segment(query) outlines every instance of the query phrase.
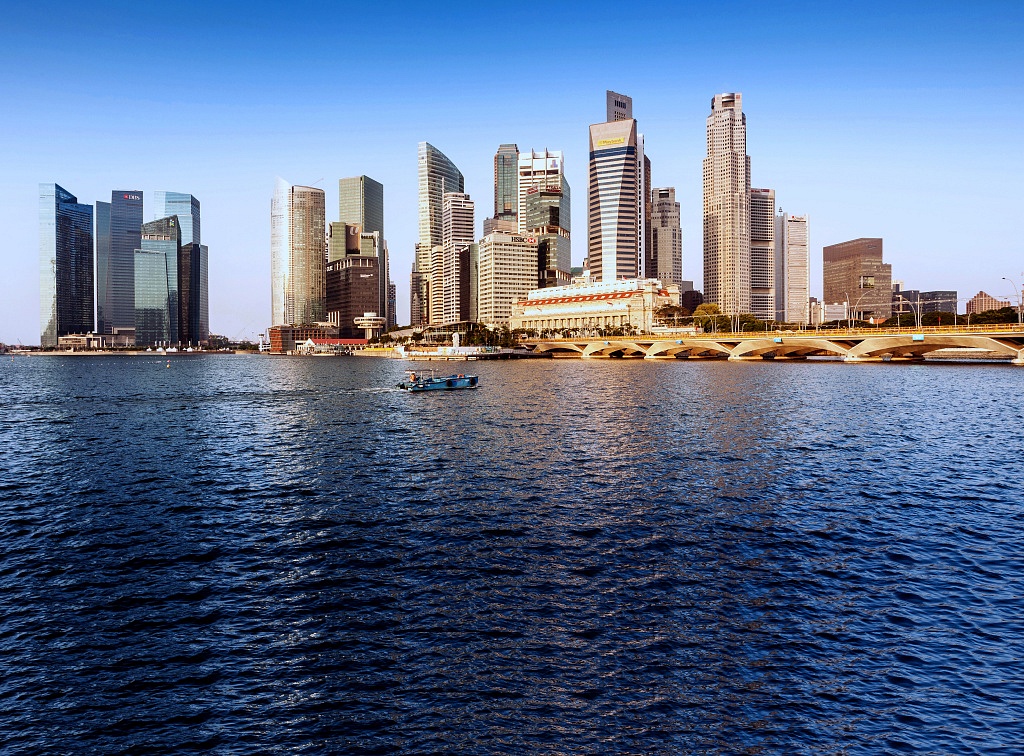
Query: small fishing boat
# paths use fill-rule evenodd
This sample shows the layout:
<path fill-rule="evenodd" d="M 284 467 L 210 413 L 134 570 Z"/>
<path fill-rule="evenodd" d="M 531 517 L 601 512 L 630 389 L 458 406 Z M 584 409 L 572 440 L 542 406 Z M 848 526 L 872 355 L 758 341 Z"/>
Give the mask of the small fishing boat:
<path fill-rule="evenodd" d="M 412 392 L 438 390 L 473 389 L 478 387 L 479 383 L 478 377 L 474 375 L 457 374 L 444 377 L 437 377 L 431 369 L 428 376 L 414 371 L 407 371 L 408 377 L 406 381 L 398 384 L 397 388 Z"/>

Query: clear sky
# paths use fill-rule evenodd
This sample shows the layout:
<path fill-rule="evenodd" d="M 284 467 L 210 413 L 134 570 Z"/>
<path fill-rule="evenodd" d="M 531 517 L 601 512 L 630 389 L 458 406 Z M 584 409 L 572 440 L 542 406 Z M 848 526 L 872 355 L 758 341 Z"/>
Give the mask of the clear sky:
<path fill-rule="evenodd" d="M 414 3 L 210 2 L 70 4 L 58 0 L 49 4 L 21 3 L 5 9 L 0 35 L 0 230 L 0 342 L 39 343 L 38 183 L 55 181 L 87 203 L 109 199 L 112 188 L 192 192 L 202 203 L 203 240 L 210 248 L 211 331 L 250 339 L 270 324 L 269 212 L 275 176 L 326 189 L 329 221 L 337 219 L 337 178 L 365 173 L 385 185 L 385 224 L 402 324 L 408 320 L 409 273 L 416 239 L 416 144 L 428 140 L 458 164 L 477 207 L 477 233 L 493 205 L 493 154 L 500 143 L 564 150 L 573 197 L 573 264 L 580 265 L 586 250 L 585 211 L 588 124 L 603 121 L 606 88 L 629 94 L 652 161 L 654 186 L 675 186 L 682 206 L 685 275 L 702 288 L 701 181 L 705 120 L 715 92 L 743 92 L 754 186 L 774 188 L 782 209 L 811 216 L 812 293 L 821 294 L 821 246 L 861 236 L 882 236 L 894 277 L 918 289 L 957 289 L 965 300 L 980 289 L 1007 298 L 1024 271 L 1020 180 L 1024 169 L 1024 2 L 698 3 Z"/>

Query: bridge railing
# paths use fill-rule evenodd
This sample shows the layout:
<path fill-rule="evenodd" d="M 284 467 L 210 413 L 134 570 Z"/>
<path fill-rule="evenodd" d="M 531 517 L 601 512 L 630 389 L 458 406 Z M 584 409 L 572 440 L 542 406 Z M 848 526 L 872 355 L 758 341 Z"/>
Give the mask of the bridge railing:
<path fill-rule="evenodd" d="M 845 337 L 862 338 L 876 336 L 891 336 L 921 334 L 979 334 L 1012 333 L 1024 336 L 1024 328 L 1018 324 L 983 324 L 973 325 L 906 327 L 886 327 L 846 329 L 840 328 L 811 328 L 799 330 L 788 330 L 725 332 L 707 332 L 695 334 L 639 334 L 628 336 L 603 336 L 599 335 L 572 337 L 560 336 L 527 338 L 524 342 L 575 342 L 601 339 L 611 341 L 669 341 L 678 339 L 739 340 L 777 338 L 818 338 L 841 339 Z"/>

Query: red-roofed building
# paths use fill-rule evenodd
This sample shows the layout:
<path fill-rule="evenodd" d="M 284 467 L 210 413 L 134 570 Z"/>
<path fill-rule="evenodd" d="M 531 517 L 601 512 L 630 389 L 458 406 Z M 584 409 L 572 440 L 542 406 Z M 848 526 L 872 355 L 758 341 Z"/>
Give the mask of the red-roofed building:
<path fill-rule="evenodd" d="M 629 279 L 616 281 L 607 281 L 541 289 L 531 291 L 528 297 L 515 303 L 510 325 L 512 329 L 522 328 L 541 332 L 559 330 L 584 331 L 601 328 L 620 328 L 629 326 L 647 334 L 653 327 L 655 310 L 665 305 L 678 305 L 680 296 L 678 285 L 664 287 L 657 279 Z"/>

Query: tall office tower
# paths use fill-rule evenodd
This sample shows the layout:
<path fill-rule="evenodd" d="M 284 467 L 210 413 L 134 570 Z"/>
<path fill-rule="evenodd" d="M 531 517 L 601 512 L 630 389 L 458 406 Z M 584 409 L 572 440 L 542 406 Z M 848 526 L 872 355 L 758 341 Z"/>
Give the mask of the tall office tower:
<path fill-rule="evenodd" d="M 774 319 L 788 322 L 786 310 L 786 288 L 787 284 L 785 274 L 786 255 L 785 246 L 785 221 L 786 215 L 780 207 L 774 217 L 775 229 L 774 270 L 775 290 Z"/>
<path fill-rule="evenodd" d="M 176 215 L 144 223 L 141 227 L 140 247 L 134 251 L 135 339 L 136 346 L 174 345 L 180 342 L 179 321 L 180 304 L 179 299 L 179 269 L 182 244 L 180 222 Z"/>
<path fill-rule="evenodd" d="M 189 193 L 158 191 L 154 193 L 154 204 L 150 212 L 150 220 L 165 218 L 175 215 L 179 220 L 182 244 L 201 243 L 200 201 Z"/>
<path fill-rule="evenodd" d="M 471 284 L 470 247 L 474 241 L 474 204 L 467 193 L 446 192 L 443 197 L 443 258 L 441 275 L 442 279 L 442 311 L 440 320 L 434 321 L 446 324 L 470 320 Z"/>
<path fill-rule="evenodd" d="M 177 216 L 181 235 L 181 246 L 178 271 L 179 303 L 179 340 L 186 345 L 208 341 L 208 247 L 201 244 L 201 220 L 199 200 L 190 194 L 176 192 L 156 191 L 154 195 L 154 206 L 150 213 L 156 218 Z"/>
<path fill-rule="evenodd" d="M 291 185 L 278 177 L 271 209 L 272 314 L 273 325 L 302 325 L 325 321 L 325 273 L 326 255 L 325 216 L 325 195 L 322 189 Z"/>
<path fill-rule="evenodd" d="M 638 162 L 636 120 L 630 119 L 590 125 L 590 147 L 588 197 L 588 263 L 591 279 L 597 281 L 611 281 L 638 277 L 638 261 L 641 257 L 641 209 L 643 205 L 639 183 L 642 161 Z"/>
<path fill-rule="evenodd" d="M 365 175 L 339 179 L 339 221 L 360 226 L 365 233 L 379 232 L 383 239 L 384 233 L 384 196 L 382 184 Z"/>
<path fill-rule="evenodd" d="M 39 184 L 39 211 L 40 233 L 39 245 L 41 346 L 57 346 L 59 337 L 71 334 L 86 334 L 94 331 L 94 259 L 93 206 L 79 203 L 76 197 L 57 184 Z"/>
<path fill-rule="evenodd" d="M 518 168 L 519 152 L 516 144 L 502 144 L 495 155 L 494 160 L 494 220 L 515 221 L 519 210 L 518 177 L 517 172 Z"/>
<path fill-rule="evenodd" d="M 632 101 L 631 97 L 610 90 L 606 90 L 606 121 L 611 122 L 632 119 Z"/>
<path fill-rule="evenodd" d="M 775 319 L 775 193 L 773 189 L 765 189 L 751 188 L 750 193 L 750 266 L 751 274 L 750 287 L 751 307 L 750 312 L 760 319 L 766 321 Z"/>
<path fill-rule="evenodd" d="M 680 218 L 680 205 L 675 198 L 675 188 L 669 187 L 652 189 L 651 238 L 651 267 L 647 277 L 657 278 L 664 284 L 682 284 L 682 234 Z"/>
<path fill-rule="evenodd" d="M 348 222 L 330 223 L 330 258 L 326 265 L 325 278 L 325 305 L 327 321 L 338 328 L 341 338 L 360 338 L 364 334 L 355 324 L 355 319 L 371 312 L 380 315 L 380 279 L 382 275 L 381 235 L 379 231 L 363 233 L 359 224 Z"/>
<path fill-rule="evenodd" d="M 383 317 L 387 318 L 387 295 L 390 269 L 384 231 L 384 192 L 382 184 L 364 175 L 361 176 L 339 179 L 339 221 L 360 225 L 364 234 L 378 233 L 377 253 L 380 271 L 379 280 L 380 287 L 379 302 L 376 311 Z"/>
<path fill-rule="evenodd" d="M 644 134 L 638 134 L 638 177 L 641 201 L 638 205 L 640 249 L 638 251 L 638 278 L 654 277 L 654 269 L 652 246 L 653 236 L 652 221 L 651 217 L 653 210 L 651 161 L 645 153 Z"/>
<path fill-rule="evenodd" d="M 563 175 L 561 186 L 533 187 L 528 190 L 520 207 L 521 216 L 525 219 L 525 233 L 536 241 L 538 252 L 538 277 L 537 288 L 546 288 L 567 285 L 571 282 L 571 221 L 570 213 L 571 199 L 568 184 Z"/>
<path fill-rule="evenodd" d="M 388 303 L 386 319 L 387 319 L 386 330 L 389 331 L 397 327 L 397 291 L 395 283 L 389 280 L 388 287 Z"/>
<path fill-rule="evenodd" d="M 724 314 L 731 316 L 751 312 L 750 227 L 750 160 L 746 153 L 746 120 L 742 110 L 742 95 L 738 93 L 723 93 L 713 97 L 711 114 L 707 117 L 707 157 L 703 160 L 704 296 L 706 302 L 718 304 Z"/>
<path fill-rule="evenodd" d="M 107 294 L 110 290 L 110 225 L 111 203 L 98 201 L 95 203 L 94 218 L 94 245 L 95 263 L 94 284 L 96 307 L 96 334 L 108 334 L 112 332 L 108 310 Z"/>
<path fill-rule="evenodd" d="M 443 245 L 442 212 L 442 199 L 445 192 L 464 192 L 464 177 L 456 166 L 439 150 L 425 141 L 418 144 L 418 194 L 419 238 L 416 256 L 416 269 L 420 275 L 420 320 L 412 322 L 414 326 L 436 321 L 435 313 L 430 311 L 431 301 L 429 290 L 433 284 L 429 281 L 433 248 Z M 411 293 L 411 304 L 415 294 Z"/>
<path fill-rule="evenodd" d="M 410 277 L 410 324 L 414 327 L 422 324 L 424 309 L 423 300 L 425 287 L 423 275 L 418 271 L 418 263 L 414 260 Z M 419 245 L 417 243 L 416 248 L 416 258 L 420 257 Z"/>
<path fill-rule="evenodd" d="M 784 315 L 777 316 L 788 322 L 807 324 L 811 323 L 810 302 L 810 286 L 809 215 L 800 216 L 784 214 L 782 225 L 784 257 L 784 274 L 782 283 L 776 282 L 776 286 L 783 288 L 785 305 Z M 830 303 L 826 298 L 825 303 Z"/>
<path fill-rule="evenodd" d="M 444 245 L 436 245 L 431 249 L 429 273 L 427 277 L 426 291 L 427 295 L 426 301 L 428 306 L 428 324 L 440 323 L 443 319 L 444 291 L 443 279 L 444 259 Z"/>
<path fill-rule="evenodd" d="M 526 201 L 526 196 L 532 189 L 564 191 L 568 188 L 564 174 L 563 155 L 561 151 L 550 151 L 546 149 L 542 152 L 521 153 L 518 160 L 517 179 L 518 206 L 520 210 L 516 229 L 520 235 L 527 231 L 529 224 L 522 210 Z"/>
<path fill-rule="evenodd" d="M 130 334 L 135 326 L 134 266 L 136 249 L 140 247 L 143 218 L 143 192 L 139 190 L 113 190 L 110 204 L 102 203 L 97 209 L 96 257 L 97 263 L 96 297 L 97 301 L 97 331 L 104 334 Z"/>
<path fill-rule="evenodd" d="M 823 247 L 823 299 L 825 303 L 847 302 L 852 317 L 863 319 L 871 317 L 886 319 L 892 315 L 892 300 L 891 265 L 883 263 L 883 240 L 879 238 L 861 238 Z"/>
<path fill-rule="evenodd" d="M 508 234 L 495 233 L 483 238 L 479 244 L 478 320 L 487 324 L 507 324 L 511 318 L 513 305 L 521 299 L 525 299 L 530 291 L 536 289 L 538 262 L 535 240 Z"/>

